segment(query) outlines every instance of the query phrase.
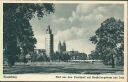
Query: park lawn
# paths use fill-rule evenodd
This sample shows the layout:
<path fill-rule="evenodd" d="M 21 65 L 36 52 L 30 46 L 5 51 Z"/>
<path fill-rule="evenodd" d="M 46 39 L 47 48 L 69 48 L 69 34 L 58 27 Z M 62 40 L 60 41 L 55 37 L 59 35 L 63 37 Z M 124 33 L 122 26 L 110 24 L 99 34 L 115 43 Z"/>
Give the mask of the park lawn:
<path fill-rule="evenodd" d="M 26 74 L 30 73 L 37 74 L 35 73 L 40 74 L 47 74 L 60 73 L 65 74 L 63 73 L 72 74 L 123 74 L 123 67 L 122 67 L 111 68 L 111 66 L 105 66 L 104 64 L 100 63 L 76 63 L 72 62 L 74 63 L 68 62 L 69 63 L 65 62 L 36 62 L 34 63 L 23 64 L 19 63 L 21 64 L 17 63 L 15 66 L 11 67 L 4 67 L 4 74 Z"/>

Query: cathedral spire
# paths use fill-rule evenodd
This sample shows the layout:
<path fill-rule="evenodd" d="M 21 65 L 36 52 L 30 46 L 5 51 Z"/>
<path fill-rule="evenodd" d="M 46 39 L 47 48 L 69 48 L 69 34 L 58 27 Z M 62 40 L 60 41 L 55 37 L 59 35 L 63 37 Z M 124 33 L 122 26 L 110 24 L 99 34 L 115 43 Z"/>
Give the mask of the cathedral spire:
<path fill-rule="evenodd" d="M 59 41 L 59 45 L 61 45 L 61 41 Z"/>
<path fill-rule="evenodd" d="M 66 46 L 65 40 L 63 43 L 63 46 Z"/>
<path fill-rule="evenodd" d="M 51 31 L 50 26 L 49 24 L 46 30 L 46 34 L 52 34 L 52 29 Z"/>
<path fill-rule="evenodd" d="M 66 50 L 66 44 L 64 40 L 61 44 L 61 41 L 59 41 L 58 46 L 58 51 L 61 52 L 65 52 Z"/>

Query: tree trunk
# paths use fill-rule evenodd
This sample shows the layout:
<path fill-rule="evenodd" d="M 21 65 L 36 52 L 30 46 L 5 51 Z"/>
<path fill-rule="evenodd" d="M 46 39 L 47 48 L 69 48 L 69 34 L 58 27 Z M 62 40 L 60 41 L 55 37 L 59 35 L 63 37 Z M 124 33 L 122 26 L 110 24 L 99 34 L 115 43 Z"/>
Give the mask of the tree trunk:
<path fill-rule="evenodd" d="M 112 68 L 115 68 L 115 63 L 114 54 L 112 54 Z"/>

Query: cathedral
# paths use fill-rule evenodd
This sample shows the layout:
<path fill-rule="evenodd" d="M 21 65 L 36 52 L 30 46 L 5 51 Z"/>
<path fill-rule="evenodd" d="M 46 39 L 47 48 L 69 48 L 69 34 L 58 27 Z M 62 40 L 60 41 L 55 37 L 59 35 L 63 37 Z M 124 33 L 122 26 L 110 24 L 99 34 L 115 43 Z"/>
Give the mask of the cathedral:
<path fill-rule="evenodd" d="M 40 60 L 38 59 L 35 61 L 61 61 L 76 60 L 85 60 L 87 58 L 87 54 L 83 53 L 81 53 L 78 51 L 70 51 L 66 50 L 67 46 L 65 41 L 61 41 L 63 42 L 59 41 L 58 44 L 58 51 L 54 52 L 54 36 L 50 27 L 50 26 L 47 27 L 45 33 L 46 31 L 45 36 L 45 49 L 35 49 L 34 51 L 35 53 L 33 54 L 37 53 L 35 54 L 41 57 Z"/>
<path fill-rule="evenodd" d="M 53 53 L 54 55 L 54 44 L 53 40 L 54 42 L 54 37 L 52 33 L 52 31 L 49 25 L 46 30 L 45 41 L 45 48 L 47 57 L 49 57 L 50 58 Z M 65 41 L 63 42 L 59 41 L 58 46 L 58 52 L 61 52 L 59 53 L 64 52 L 66 51 L 66 45 Z"/>
<path fill-rule="evenodd" d="M 45 46 L 47 58 L 48 56 L 51 60 L 51 55 L 54 54 L 54 44 L 53 40 L 54 42 L 54 37 L 52 33 L 52 31 L 49 25 L 46 30 L 45 41 Z"/>
<path fill-rule="evenodd" d="M 61 54 L 61 52 L 65 52 L 66 50 L 66 45 L 65 40 L 62 44 L 60 40 L 58 46 L 58 50 Z"/>

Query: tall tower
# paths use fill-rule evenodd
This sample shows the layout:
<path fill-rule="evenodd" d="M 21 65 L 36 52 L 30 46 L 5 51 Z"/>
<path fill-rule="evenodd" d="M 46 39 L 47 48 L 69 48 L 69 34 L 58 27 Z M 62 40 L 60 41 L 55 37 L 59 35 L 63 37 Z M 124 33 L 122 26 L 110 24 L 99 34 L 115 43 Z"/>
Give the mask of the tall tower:
<path fill-rule="evenodd" d="M 49 57 L 51 60 L 51 56 L 54 52 L 54 46 L 53 48 L 54 44 L 53 46 L 53 38 L 54 40 L 53 36 L 51 28 L 50 30 L 50 26 L 49 24 L 46 30 L 45 43 L 46 54 L 48 58 Z"/>

